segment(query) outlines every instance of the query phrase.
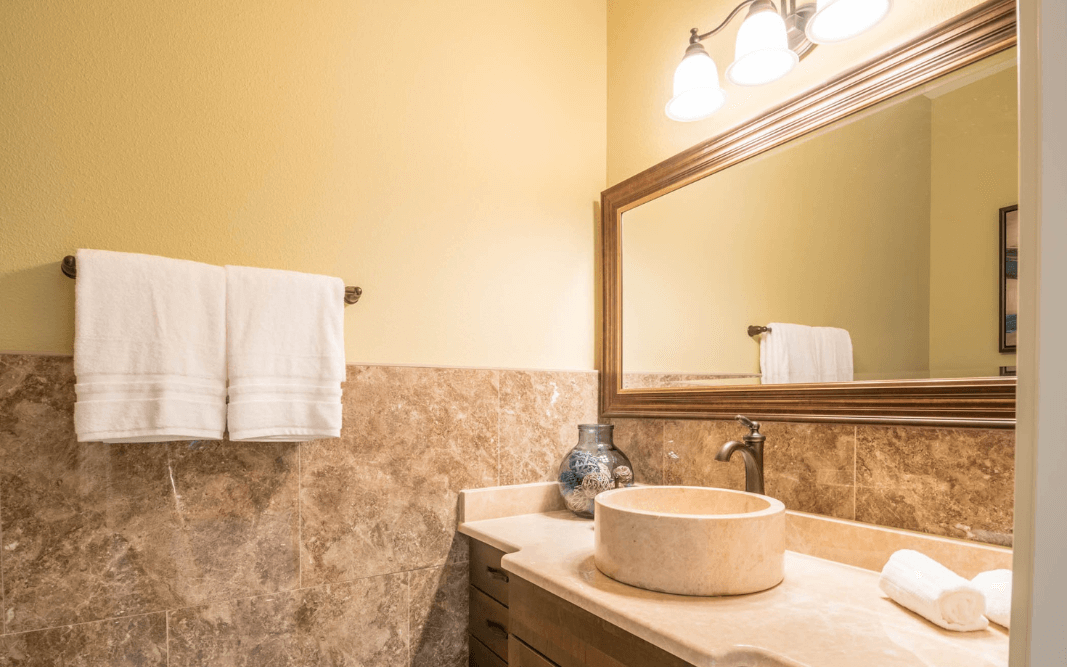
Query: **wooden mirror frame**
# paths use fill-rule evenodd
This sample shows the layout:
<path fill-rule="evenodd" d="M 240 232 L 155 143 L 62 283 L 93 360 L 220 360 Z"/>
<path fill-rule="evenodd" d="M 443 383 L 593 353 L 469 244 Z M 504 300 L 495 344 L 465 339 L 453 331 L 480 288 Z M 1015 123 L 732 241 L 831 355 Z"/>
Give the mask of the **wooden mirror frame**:
<path fill-rule="evenodd" d="M 874 381 L 852 383 L 622 389 L 622 272 L 621 221 L 626 211 L 903 92 L 1016 45 L 1016 0 L 989 0 L 899 48 L 847 72 L 818 89 L 802 95 L 733 130 L 696 145 L 604 191 L 601 196 L 602 323 L 600 411 L 604 417 L 651 417 L 727 419 L 741 413 L 755 419 L 767 420 L 1012 428 L 1015 423 L 1015 377 Z"/>

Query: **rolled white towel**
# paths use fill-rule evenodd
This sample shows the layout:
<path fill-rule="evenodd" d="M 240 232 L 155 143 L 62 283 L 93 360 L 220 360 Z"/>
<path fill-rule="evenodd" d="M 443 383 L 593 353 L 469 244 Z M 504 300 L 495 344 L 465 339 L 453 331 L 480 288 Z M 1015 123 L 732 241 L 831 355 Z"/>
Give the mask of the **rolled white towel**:
<path fill-rule="evenodd" d="M 985 597 L 975 585 L 925 555 L 912 550 L 899 550 L 892 555 L 882 571 L 879 586 L 891 599 L 945 629 L 955 631 L 974 631 L 988 628 L 988 621 L 983 615 L 985 611 Z"/>
<path fill-rule="evenodd" d="M 972 583 L 985 595 L 985 615 L 991 621 L 1006 628 L 1010 628 L 1012 585 L 1012 570 L 1000 569 L 981 573 L 972 579 Z"/>

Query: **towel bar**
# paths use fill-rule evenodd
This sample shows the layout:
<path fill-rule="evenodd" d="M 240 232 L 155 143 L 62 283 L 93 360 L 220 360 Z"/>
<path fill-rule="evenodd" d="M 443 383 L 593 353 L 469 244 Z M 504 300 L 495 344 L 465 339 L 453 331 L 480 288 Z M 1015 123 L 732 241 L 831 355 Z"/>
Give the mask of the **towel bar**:
<path fill-rule="evenodd" d="M 76 257 L 69 255 L 63 258 L 61 266 L 62 273 L 71 279 L 76 278 L 77 272 Z M 354 304 L 358 302 L 362 294 L 362 289 L 357 286 L 346 286 L 344 300 L 346 305 Z"/>
<path fill-rule="evenodd" d="M 754 337 L 759 335 L 763 333 L 769 333 L 772 331 L 769 327 L 763 326 L 749 325 L 747 331 L 749 336 Z"/>

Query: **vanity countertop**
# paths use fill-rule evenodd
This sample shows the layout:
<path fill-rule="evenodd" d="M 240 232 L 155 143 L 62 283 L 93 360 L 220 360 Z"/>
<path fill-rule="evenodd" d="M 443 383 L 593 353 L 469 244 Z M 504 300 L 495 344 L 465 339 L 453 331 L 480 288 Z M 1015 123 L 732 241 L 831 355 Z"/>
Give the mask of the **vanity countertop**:
<path fill-rule="evenodd" d="M 751 660 L 760 654 L 809 667 L 988 667 L 1008 665 L 1008 633 L 992 623 L 987 630 L 968 633 L 946 632 L 892 602 L 878 588 L 879 573 L 787 550 L 785 557 L 785 581 L 768 591 L 743 596 L 712 598 L 679 596 L 648 591 L 621 584 L 600 573 L 594 565 L 594 522 L 580 519 L 565 510 L 461 522 L 458 531 L 506 552 L 502 568 L 666 651 L 698 666 L 730 667 L 753 664 Z"/>

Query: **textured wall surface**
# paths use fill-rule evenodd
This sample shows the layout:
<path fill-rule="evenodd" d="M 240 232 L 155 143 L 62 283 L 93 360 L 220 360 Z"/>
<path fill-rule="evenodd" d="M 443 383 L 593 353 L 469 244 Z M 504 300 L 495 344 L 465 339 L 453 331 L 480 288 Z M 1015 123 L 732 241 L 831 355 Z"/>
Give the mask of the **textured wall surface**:
<path fill-rule="evenodd" d="M 720 34 L 703 42 L 719 69 L 720 82 L 727 95 L 725 106 L 706 120 L 683 124 L 666 118 L 664 109 L 672 94 L 673 74 L 685 51 L 691 27 L 705 31 L 721 22 L 737 3 L 733 0 L 674 0 L 667 5 L 646 0 L 608 0 L 608 98 L 608 186 L 613 185 L 689 147 L 763 114 L 768 110 L 922 34 L 927 30 L 979 4 L 983 0 L 953 0 L 897 2 L 883 22 L 863 35 L 840 44 L 820 46 L 810 53 L 789 75 L 773 83 L 757 87 L 742 87 L 731 84 L 723 74 L 733 59 L 735 38 L 741 21 L 736 19 Z"/>
<path fill-rule="evenodd" d="M 767 437 L 764 460 L 766 493 L 782 501 L 788 509 L 952 537 L 1010 545 L 1013 526 L 1014 462 L 1014 432 L 1010 430 L 865 426 L 764 422 L 762 431 Z M 673 484 L 745 489 L 745 472 L 740 454 L 725 464 L 713 458 L 724 442 L 741 438 L 748 431 L 733 421 L 618 419 L 616 423 L 616 441 L 633 460 L 640 481 L 652 484 Z"/>
<path fill-rule="evenodd" d="M 928 377 L 930 253 L 930 101 L 921 95 L 902 102 L 886 102 L 864 115 L 805 136 L 623 213 L 623 367 L 627 372 L 759 373 L 759 344 L 747 335 L 747 325 L 780 322 L 846 328 L 852 336 L 856 380 Z"/>
<path fill-rule="evenodd" d="M 107 445 L 75 442 L 72 421 L 74 376 L 70 357 L 0 354 L 0 501 L 3 622 L 0 638 L 0 665 L 218 666 L 263 665 L 461 666 L 466 664 L 467 548 L 454 529 L 458 490 L 551 479 L 559 460 L 577 441 L 576 424 L 596 420 L 597 373 L 370 366 L 349 366 L 344 391 L 344 427 L 341 439 L 302 443 L 245 443 L 209 442 Z"/>
<path fill-rule="evenodd" d="M 13 0 L 0 7 L 0 351 L 71 352 L 73 284 L 59 273 L 59 260 L 79 247 L 157 254 L 217 264 L 239 264 L 335 275 L 366 290 L 359 305 L 346 311 L 348 362 L 579 369 L 594 369 L 594 206 L 605 183 L 606 0 L 404 0 L 182 2 Z"/>

